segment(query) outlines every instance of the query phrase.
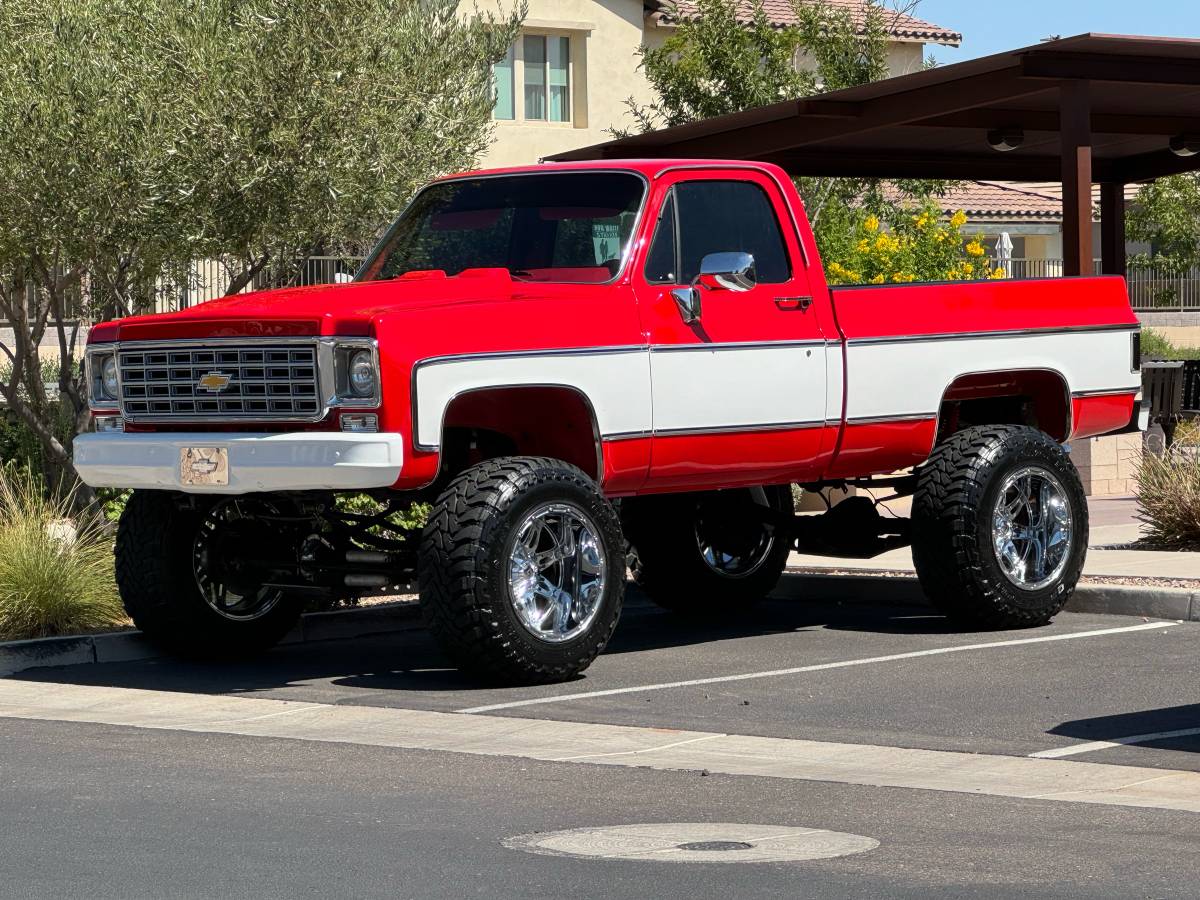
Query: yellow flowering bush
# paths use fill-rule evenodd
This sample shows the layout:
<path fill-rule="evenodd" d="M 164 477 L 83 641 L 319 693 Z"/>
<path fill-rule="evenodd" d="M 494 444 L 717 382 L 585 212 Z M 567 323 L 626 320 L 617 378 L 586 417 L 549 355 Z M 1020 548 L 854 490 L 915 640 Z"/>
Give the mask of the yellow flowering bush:
<path fill-rule="evenodd" d="M 969 238 L 962 233 L 968 218 L 960 209 L 947 219 L 936 206 L 930 205 L 916 211 L 899 209 L 886 225 L 876 214 L 867 215 L 852 225 L 852 233 L 835 242 L 835 246 L 823 248 L 827 278 L 831 284 L 879 284 L 924 281 L 997 280 L 1008 276 L 1003 268 L 993 266 L 980 236 Z"/>

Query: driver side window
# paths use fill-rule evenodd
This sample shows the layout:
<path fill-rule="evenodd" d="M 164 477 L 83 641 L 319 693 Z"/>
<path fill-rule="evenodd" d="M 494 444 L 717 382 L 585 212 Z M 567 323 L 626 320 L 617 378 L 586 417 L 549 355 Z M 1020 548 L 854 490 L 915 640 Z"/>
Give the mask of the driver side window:
<path fill-rule="evenodd" d="M 656 284 L 689 284 L 698 274 L 703 256 L 712 253 L 740 251 L 750 253 L 755 258 L 757 281 L 762 284 L 783 284 L 791 279 L 791 269 L 784 238 L 767 193 L 758 184 L 742 181 L 705 180 L 681 183 L 673 187 L 662 208 L 645 266 L 646 281 Z"/>

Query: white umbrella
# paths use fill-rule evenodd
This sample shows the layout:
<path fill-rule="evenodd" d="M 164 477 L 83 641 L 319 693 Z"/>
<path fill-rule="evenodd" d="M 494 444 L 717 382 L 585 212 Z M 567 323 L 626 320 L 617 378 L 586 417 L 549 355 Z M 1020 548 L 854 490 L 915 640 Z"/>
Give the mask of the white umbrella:
<path fill-rule="evenodd" d="M 1011 238 L 1008 232 L 1001 232 L 996 243 L 996 254 L 999 267 L 1005 271 L 1006 276 L 1011 276 L 1011 263 L 1014 246 Z"/>

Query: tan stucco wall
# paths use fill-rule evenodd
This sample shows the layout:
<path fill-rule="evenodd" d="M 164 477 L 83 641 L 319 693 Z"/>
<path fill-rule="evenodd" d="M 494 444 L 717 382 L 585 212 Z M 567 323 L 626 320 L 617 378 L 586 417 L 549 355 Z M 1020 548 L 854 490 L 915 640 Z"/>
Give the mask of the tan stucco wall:
<path fill-rule="evenodd" d="M 889 45 L 888 50 L 888 66 L 890 74 L 894 77 L 920 71 L 924 68 L 924 45 L 919 43 L 903 42 L 896 42 Z"/>
<path fill-rule="evenodd" d="M 494 122 L 494 144 L 479 162 L 480 168 L 528 164 L 550 154 L 609 140 L 609 128 L 629 129 L 634 125 L 625 101 L 632 96 L 642 105 L 650 101 L 654 94 L 639 68 L 639 46 L 659 47 L 672 30 L 658 27 L 645 21 L 643 0 L 529 0 L 525 27 L 528 32 L 571 35 L 572 39 L 573 121 L 569 123 L 542 123 L 517 120 Z M 889 66 L 894 76 L 919 70 L 923 63 L 923 45 L 916 43 L 894 43 L 889 49 Z M 478 0 L 478 9 L 485 11 L 512 10 L 515 0 Z M 476 0 L 464 0 L 459 10 L 466 15 L 476 8 Z"/>
<path fill-rule="evenodd" d="M 569 35 L 572 39 L 573 121 L 569 123 L 543 123 L 518 121 L 495 121 L 494 144 L 480 161 L 481 167 L 529 164 L 549 154 L 609 140 L 608 127 L 632 127 L 624 101 L 631 95 L 644 102 L 650 98 L 650 88 L 638 68 L 637 50 L 643 41 L 644 17 L 642 0 L 529 0 L 525 28 L 531 32 Z M 512 2 L 480 0 L 479 9 L 512 8 Z M 466 10 L 475 3 L 463 3 Z"/>

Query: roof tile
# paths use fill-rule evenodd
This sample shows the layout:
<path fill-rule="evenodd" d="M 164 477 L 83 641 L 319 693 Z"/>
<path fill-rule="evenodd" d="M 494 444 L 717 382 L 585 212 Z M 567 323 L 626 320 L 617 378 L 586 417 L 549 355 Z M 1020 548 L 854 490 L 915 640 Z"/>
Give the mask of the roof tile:
<path fill-rule="evenodd" d="M 962 34 L 906 14 L 887 12 L 886 14 L 894 17 L 890 30 L 893 37 L 953 45 L 961 44 Z M 696 0 L 647 0 L 646 7 L 659 14 L 666 22 L 677 18 L 694 19 L 700 14 Z M 791 0 L 763 0 L 764 9 L 772 24 L 780 27 L 796 24 L 797 20 Z M 861 24 L 865 16 L 868 0 L 825 0 L 826 4 L 832 8 L 848 12 L 856 23 Z M 750 21 L 752 0 L 738 0 L 741 19 Z"/>

